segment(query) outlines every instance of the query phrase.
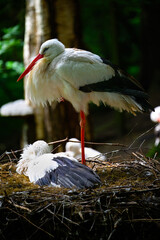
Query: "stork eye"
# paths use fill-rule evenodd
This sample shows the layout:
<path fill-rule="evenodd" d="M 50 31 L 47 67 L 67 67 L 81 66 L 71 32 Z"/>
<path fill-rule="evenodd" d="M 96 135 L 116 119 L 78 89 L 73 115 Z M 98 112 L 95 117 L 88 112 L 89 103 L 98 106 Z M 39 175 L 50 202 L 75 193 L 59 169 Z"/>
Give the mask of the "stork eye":
<path fill-rule="evenodd" d="M 44 47 L 43 53 L 45 53 L 49 48 L 50 47 L 46 47 L 45 49 Z"/>

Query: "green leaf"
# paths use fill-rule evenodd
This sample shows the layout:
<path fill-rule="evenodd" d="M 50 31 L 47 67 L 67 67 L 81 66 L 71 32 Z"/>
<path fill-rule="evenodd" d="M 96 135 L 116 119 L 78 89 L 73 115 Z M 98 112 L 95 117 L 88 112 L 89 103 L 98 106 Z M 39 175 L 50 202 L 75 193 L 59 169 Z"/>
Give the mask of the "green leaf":
<path fill-rule="evenodd" d="M 8 61 L 5 63 L 6 69 L 15 71 L 17 74 L 21 74 L 23 72 L 24 68 L 23 63 L 21 63 L 17 61 Z"/>

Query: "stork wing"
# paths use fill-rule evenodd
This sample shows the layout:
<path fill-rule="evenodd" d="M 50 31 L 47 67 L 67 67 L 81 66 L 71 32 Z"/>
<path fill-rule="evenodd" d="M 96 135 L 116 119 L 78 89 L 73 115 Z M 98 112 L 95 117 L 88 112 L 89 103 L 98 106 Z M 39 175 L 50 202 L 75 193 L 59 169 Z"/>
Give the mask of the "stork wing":
<path fill-rule="evenodd" d="M 56 162 L 60 165 L 59 166 L 56 171 L 58 180 L 57 183 L 65 187 L 71 187 L 73 186 L 79 188 L 87 188 L 92 187 L 97 183 L 101 183 L 99 176 L 91 169 L 88 167 L 78 162 L 72 161 L 70 159 L 62 157 L 58 157 L 60 158 L 56 158 Z M 70 181 L 73 184 L 71 185 L 70 186 Z"/>
<path fill-rule="evenodd" d="M 66 49 L 69 50 L 65 52 L 65 57 L 57 66 L 56 72 L 60 75 L 60 77 L 68 82 L 75 88 L 75 87 L 84 92 L 93 92 L 91 91 L 100 92 L 116 92 L 128 95 L 141 94 L 146 98 L 148 94 L 145 94 L 143 89 L 139 82 L 127 73 L 126 73 L 115 65 L 113 65 L 110 61 L 102 59 L 99 56 L 87 51 L 83 51 L 70 49 Z"/>
<path fill-rule="evenodd" d="M 107 81 L 101 81 L 97 83 L 88 84 L 80 87 L 79 90 L 85 92 L 93 92 L 91 91 L 100 92 L 109 92 L 120 93 L 126 95 L 135 96 L 140 96 L 145 98 L 148 99 L 148 95 L 140 88 L 131 81 L 130 81 L 124 76 L 120 76 L 116 75 Z"/>
<path fill-rule="evenodd" d="M 115 76 L 115 70 L 109 65 L 104 64 L 102 60 L 99 56 L 86 51 L 75 50 L 71 49 L 66 49 L 69 50 L 64 53 L 64 58 L 61 59 L 58 63 L 56 67 L 56 74 L 58 74 L 60 78 L 61 79 L 65 80 L 67 82 L 73 87 L 78 89 L 82 86 L 84 86 L 88 84 L 97 83 L 101 81 L 106 81 L 110 79 L 114 76 Z"/>
<path fill-rule="evenodd" d="M 142 106 L 143 110 L 147 111 L 154 108 L 147 102 L 148 97 L 141 85 L 138 81 L 115 65 L 114 65 L 107 60 L 104 60 L 97 55 L 91 53 L 91 52 L 76 50 L 78 51 L 68 50 L 68 52 L 65 52 L 66 55 L 64 59 L 58 66 L 57 71 L 61 78 L 70 84 L 74 88 L 76 88 L 82 92 L 86 93 L 95 92 L 111 92 L 129 96 Z"/>
<path fill-rule="evenodd" d="M 78 188 L 86 188 L 93 187 L 95 183 L 100 183 L 100 180 L 97 174 L 91 169 L 86 166 L 79 163 L 80 162 L 71 161 L 69 158 L 65 157 L 56 157 L 52 159 L 59 165 L 56 169 L 49 171 L 46 172 L 45 176 L 44 176 L 36 182 L 36 184 L 41 185 L 50 185 L 48 184 L 56 185 L 67 188 L 77 187 Z"/>

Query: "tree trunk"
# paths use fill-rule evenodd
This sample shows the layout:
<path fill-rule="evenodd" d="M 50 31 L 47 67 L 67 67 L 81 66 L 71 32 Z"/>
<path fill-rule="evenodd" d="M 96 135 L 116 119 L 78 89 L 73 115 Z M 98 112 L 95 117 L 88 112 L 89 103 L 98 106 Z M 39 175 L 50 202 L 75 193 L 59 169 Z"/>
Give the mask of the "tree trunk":
<path fill-rule="evenodd" d="M 24 60 L 25 68 L 37 54 L 41 45 L 43 42 L 51 37 L 51 28 L 49 22 L 48 3 L 44 0 L 27 0 L 26 3 L 25 30 L 24 47 Z M 44 132 L 45 132 L 44 125 L 44 112 L 42 108 L 43 107 L 36 107 L 35 110 L 36 133 L 35 139 L 42 139 L 45 137 Z M 24 89 L 25 91 L 25 86 L 26 84 L 24 84 Z M 25 78 L 25 83 L 26 83 L 26 79 Z"/>
<path fill-rule="evenodd" d="M 31 59 L 37 55 L 41 44 L 45 41 L 52 38 L 57 38 L 64 43 L 65 47 L 78 47 L 81 45 L 80 40 L 80 32 L 78 6 L 76 1 L 72 0 L 31 0 L 27 0 L 26 3 L 25 31 L 24 50 L 24 62 L 26 67 L 31 61 Z M 66 101 L 59 104 L 53 102 L 52 106 L 48 106 L 43 109 L 41 107 L 35 108 L 36 130 L 36 139 L 44 139 L 47 141 L 51 141 L 56 140 L 67 137 L 80 137 L 79 132 L 79 114 L 75 112 L 72 106 L 69 102 Z M 90 140 L 91 132 L 89 128 L 87 128 L 87 139 Z"/>

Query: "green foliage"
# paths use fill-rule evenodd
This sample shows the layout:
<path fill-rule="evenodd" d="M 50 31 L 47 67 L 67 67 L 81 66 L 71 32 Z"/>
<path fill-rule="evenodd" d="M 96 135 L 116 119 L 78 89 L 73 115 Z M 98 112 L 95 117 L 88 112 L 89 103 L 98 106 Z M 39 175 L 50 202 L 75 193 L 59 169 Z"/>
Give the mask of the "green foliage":
<path fill-rule="evenodd" d="M 14 60 L 17 59 L 22 59 L 22 52 L 23 42 L 20 37 L 20 29 L 18 25 L 16 25 L 16 26 L 8 28 L 6 28 L 2 29 L 3 33 L 3 34 L 2 38 L 0 42 L 0 54 L 3 58 L 4 60 L 7 59 L 13 59 L 14 56 Z"/>
<path fill-rule="evenodd" d="M 0 105 L 2 105 L 7 102 L 10 101 L 23 97 L 23 91 L 21 83 L 20 85 L 16 84 L 16 80 L 20 74 L 23 70 L 22 56 L 22 52 L 23 42 L 20 37 L 21 33 L 20 29 L 18 25 L 12 27 L 3 29 L 3 35 L 1 40 L 0 41 L 0 73 L 1 77 L 0 82 L 1 80 L 0 97 L 1 95 L 0 101 Z"/>
<path fill-rule="evenodd" d="M 23 85 L 16 83 L 18 77 L 23 71 L 22 54 L 23 50 L 22 31 L 19 25 L 15 26 L 1 29 L 2 35 L 0 42 L 0 77 L 1 75 L 0 82 L 1 85 L 0 90 L 0 106 L 7 103 L 18 99 L 23 97 Z M 21 132 L 21 128 L 22 122 L 18 119 L 0 117 L 0 121 L 1 130 L 0 143 L 0 151 L 5 151 L 6 147 L 13 147 L 15 143 L 15 145 L 19 145 L 19 140 Z M 6 125 L 7 127 L 7 132 L 6 129 Z"/>
<path fill-rule="evenodd" d="M 140 73 L 140 66 L 136 65 L 132 65 L 128 67 L 128 71 L 131 75 L 135 76 L 138 75 L 139 71 Z"/>
<path fill-rule="evenodd" d="M 23 97 L 23 80 L 21 83 L 17 83 L 16 81 L 18 77 L 23 71 L 23 59 L 22 55 L 23 49 L 24 27 L 25 13 L 25 0 L 12 1 L 14 0 L 0 0 L 0 87 L 0 107 L 4 104 L 18 99 Z M 7 150 L 14 149 L 18 149 L 20 142 L 20 137 L 22 130 L 22 119 L 16 119 L 12 117 L 0 117 L 0 125 L 1 129 L 0 140 L 0 154 Z"/>
<path fill-rule="evenodd" d="M 23 70 L 23 63 L 22 63 L 15 61 L 7 61 L 5 65 L 6 65 L 6 69 L 8 70 L 12 70 L 16 72 L 14 73 L 21 74 Z"/>
<path fill-rule="evenodd" d="M 153 146 L 147 154 L 148 157 L 154 158 L 158 158 L 159 160 L 160 156 L 160 144 L 157 146 Z"/>

